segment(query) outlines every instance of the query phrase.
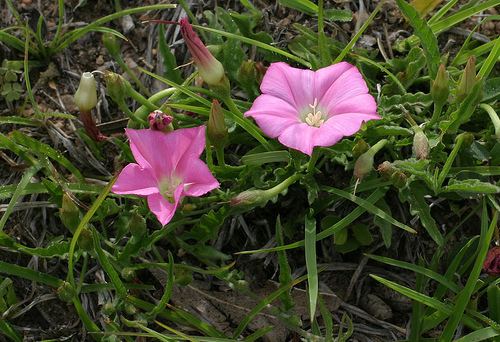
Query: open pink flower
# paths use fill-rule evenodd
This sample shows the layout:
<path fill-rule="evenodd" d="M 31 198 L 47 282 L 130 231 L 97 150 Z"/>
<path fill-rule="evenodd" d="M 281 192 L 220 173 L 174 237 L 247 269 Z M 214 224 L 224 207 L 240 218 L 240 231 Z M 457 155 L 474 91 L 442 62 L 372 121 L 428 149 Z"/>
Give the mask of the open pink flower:
<path fill-rule="evenodd" d="M 205 126 L 191 128 L 179 129 L 169 133 L 145 129 L 138 130 L 126 129 L 126 133 L 130 141 L 131 150 L 137 163 L 128 164 L 121 172 L 112 189 L 115 194 L 134 194 L 147 198 L 149 208 L 163 225 L 167 224 L 173 216 L 179 203 L 184 196 L 191 196 L 198 197 L 218 187 L 219 183 L 211 174 L 206 164 L 199 158 L 205 147 Z"/>
<path fill-rule="evenodd" d="M 273 138 L 277 138 L 284 145 L 310 155 L 315 146 L 329 147 L 335 144 L 342 138 L 353 134 L 359 130 L 362 123 L 369 120 L 380 119 L 374 98 L 368 92 L 368 88 L 360 73 L 356 67 L 346 62 L 336 64 L 314 71 L 294 68 L 282 62 L 271 64 L 264 77 L 260 87 L 262 94 L 254 102 L 250 110 L 246 112 L 245 116 L 253 117 L 263 132 Z"/>

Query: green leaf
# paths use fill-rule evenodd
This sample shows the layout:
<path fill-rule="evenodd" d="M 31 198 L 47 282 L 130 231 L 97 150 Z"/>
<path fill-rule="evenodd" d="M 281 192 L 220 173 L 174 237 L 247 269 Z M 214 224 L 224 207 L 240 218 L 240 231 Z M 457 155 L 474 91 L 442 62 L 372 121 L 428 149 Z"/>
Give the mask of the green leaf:
<path fill-rule="evenodd" d="M 364 224 L 357 224 L 352 227 L 352 229 L 354 238 L 358 241 L 361 246 L 369 246 L 373 241 L 373 237 L 370 231 L 368 226 Z"/>
<path fill-rule="evenodd" d="M 377 216 L 375 216 L 373 221 L 376 226 L 380 228 L 381 235 L 385 245 L 387 249 L 391 246 L 392 240 L 392 234 L 393 230 L 392 228 L 392 224 L 384 220 Z M 377 206 L 387 213 L 391 216 L 392 216 L 391 210 L 389 206 L 385 200 L 381 198 L 381 200 L 377 202 Z"/>
<path fill-rule="evenodd" d="M 290 152 L 282 150 L 280 151 L 275 151 L 256 153 L 249 154 L 245 155 L 241 158 L 241 162 L 246 165 L 255 166 L 259 166 L 268 163 L 280 162 L 284 162 L 289 163 L 291 159 Z"/>
<path fill-rule="evenodd" d="M 427 62 L 429 73 L 433 80 L 436 76 L 438 67 L 440 63 L 440 54 L 437 39 L 430 27 L 427 25 L 426 21 L 422 19 L 416 10 L 404 0 L 396 0 L 399 7 L 405 16 L 407 17 L 415 31 L 415 35 L 420 39 Z"/>
<path fill-rule="evenodd" d="M 470 179 L 462 180 L 450 179 L 450 180 L 447 186 L 443 187 L 442 192 L 462 192 L 480 194 L 493 194 L 500 193 L 500 186 L 490 183 L 481 181 L 477 179 Z"/>
<path fill-rule="evenodd" d="M 200 243 L 204 243 L 209 240 L 216 238 L 220 228 L 229 214 L 227 207 L 222 207 L 218 210 L 212 210 L 206 214 L 202 215 L 199 221 L 190 231 L 185 234 L 185 238 L 191 238 L 196 240 Z"/>
<path fill-rule="evenodd" d="M 289 283 L 293 280 L 290 267 L 286 253 L 286 251 L 278 251 L 277 253 L 279 268 L 279 281 L 282 286 Z M 280 300 L 283 305 L 285 313 L 289 311 L 294 307 L 294 302 L 289 290 L 280 296 Z M 276 239 L 278 246 L 284 245 L 281 221 L 279 215 L 276 220 Z"/>
<path fill-rule="evenodd" d="M 314 322 L 319 289 L 318 286 L 318 277 L 316 255 L 316 220 L 313 216 L 313 212 L 311 208 L 305 219 L 305 255 L 307 272 L 309 300 L 310 318 L 310 322 Z"/>
<path fill-rule="evenodd" d="M 374 205 L 368 201 L 339 189 L 334 188 L 330 187 L 325 187 L 325 191 L 332 193 L 349 200 L 364 208 L 369 212 L 394 225 L 395 226 L 407 231 L 411 233 L 417 233 L 414 229 L 396 220 L 385 212 Z"/>
<path fill-rule="evenodd" d="M 182 83 L 182 80 L 180 72 L 177 68 L 177 63 L 174 55 L 171 50 L 166 41 L 165 34 L 165 29 L 164 25 L 159 25 L 158 49 L 161 55 L 165 73 L 164 76 L 168 79 L 178 84 Z"/>
<path fill-rule="evenodd" d="M 430 208 L 426 201 L 424 196 L 427 194 L 424 186 L 420 183 L 413 183 L 410 187 L 409 199 L 411 211 L 412 215 L 418 216 L 422 225 L 426 230 L 433 240 L 441 247 L 444 243 L 444 239 L 435 221 L 431 215 Z"/>
<path fill-rule="evenodd" d="M 455 300 L 454 308 L 441 336 L 441 341 L 446 342 L 451 341 L 460 322 L 464 314 L 464 312 L 476 288 L 477 282 L 481 272 L 484 260 L 488 250 L 492 236 L 497 224 L 498 212 L 494 211 L 493 217 L 489 227 L 488 226 L 488 216 L 486 200 L 483 200 L 483 208 L 481 218 L 481 232 L 477 255 L 475 262 L 464 289 L 460 292 Z"/>
<path fill-rule="evenodd" d="M 489 342 L 493 338 L 499 336 L 500 336 L 500 331 L 497 330 L 491 327 L 487 327 L 475 331 L 468 334 L 454 341 L 457 342 L 476 342 L 488 340 Z"/>

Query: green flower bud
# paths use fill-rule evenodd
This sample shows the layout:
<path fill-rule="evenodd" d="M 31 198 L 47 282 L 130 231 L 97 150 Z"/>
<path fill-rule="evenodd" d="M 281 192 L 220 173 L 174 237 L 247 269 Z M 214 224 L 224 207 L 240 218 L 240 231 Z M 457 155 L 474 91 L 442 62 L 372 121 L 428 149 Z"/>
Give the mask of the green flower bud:
<path fill-rule="evenodd" d="M 421 129 L 419 129 L 415 132 L 413 142 L 413 151 L 417 159 L 427 159 L 429 152 L 430 148 L 428 139 L 425 134 Z"/>
<path fill-rule="evenodd" d="M 463 101 L 471 92 L 473 88 L 478 82 L 480 78 L 476 76 L 476 68 L 475 64 L 476 60 L 475 56 L 471 56 L 468 61 L 460 79 L 457 89 L 456 94 L 456 101 L 459 102 Z"/>
<path fill-rule="evenodd" d="M 147 231 L 146 221 L 145 220 L 137 211 L 133 211 L 129 221 L 128 228 L 134 238 L 140 238 L 144 236 Z"/>
<path fill-rule="evenodd" d="M 355 158 L 359 157 L 369 149 L 369 145 L 363 139 L 359 139 L 353 147 L 352 149 L 352 153 Z"/>
<path fill-rule="evenodd" d="M 124 306 L 124 311 L 129 315 L 135 315 L 137 312 L 137 308 L 133 305 L 129 303 L 126 303 Z"/>
<path fill-rule="evenodd" d="M 119 56 L 120 56 L 121 52 L 121 49 L 120 44 L 117 38 L 114 34 L 108 33 L 104 33 L 102 37 L 102 40 L 104 45 L 108 52 L 112 57 Z"/>
<path fill-rule="evenodd" d="M 217 148 L 222 148 L 226 145 L 228 138 L 228 131 L 226 125 L 222 108 L 218 101 L 214 99 L 212 103 L 211 109 L 207 126 L 207 135 L 210 142 Z"/>
<path fill-rule="evenodd" d="M 74 101 L 80 111 L 90 111 L 97 106 L 97 84 L 95 79 L 92 73 L 88 72 L 84 72 L 81 77 L 79 86 L 74 96 Z"/>
<path fill-rule="evenodd" d="M 465 132 L 458 135 L 457 136 L 455 140 L 456 144 L 459 140 L 461 140 L 464 147 L 470 147 L 472 144 L 474 140 L 474 136 L 473 134 L 468 132 Z"/>
<path fill-rule="evenodd" d="M 431 88 L 430 92 L 434 102 L 436 105 L 441 106 L 447 102 L 449 94 L 449 76 L 444 65 L 442 63 L 438 70 L 435 80 L 431 81 Z"/>
<path fill-rule="evenodd" d="M 391 175 L 391 177 L 390 178 L 394 185 L 395 186 L 398 188 L 403 188 L 407 183 L 408 177 L 404 172 L 397 170 Z"/>
<path fill-rule="evenodd" d="M 116 311 L 116 305 L 112 302 L 108 302 L 103 305 L 101 310 L 103 314 L 109 316 L 113 315 Z"/>
<path fill-rule="evenodd" d="M 118 104 L 125 103 L 126 97 L 127 99 L 128 94 L 132 89 L 130 83 L 120 75 L 109 71 L 105 71 L 104 78 L 105 81 L 107 94 L 112 98 L 114 102 Z"/>
<path fill-rule="evenodd" d="M 233 206 L 243 206 L 256 204 L 262 202 L 263 202 L 268 199 L 266 195 L 267 195 L 265 190 L 247 190 L 243 192 L 234 197 L 230 200 L 230 205 Z"/>
<path fill-rule="evenodd" d="M 356 161 L 354 168 L 354 175 L 357 179 L 361 180 L 372 171 L 373 168 L 374 158 L 373 154 L 368 151 L 360 155 Z"/>
<path fill-rule="evenodd" d="M 65 302 L 71 302 L 74 297 L 76 296 L 76 292 L 69 282 L 63 281 L 63 283 L 58 287 L 57 292 L 59 299 Z"/>
<path fill-rule="evenodd" d="M 134 269 L 128 267 L 124 267 L 121 272 L 121 276 L 124 280 L 129 281 L 131 281 L 136 278 L 136 273 Z"/>
<path fill-rule="evenodd" d="M 59 209 L 59 216 L 63 225 L 67 228 L 73 233 L 75 232 L 80 222 L 80 211 L 78 207 L 74 203 L 70 197 L 66 194 L 63 194 L 62 199 L 62 205 Z"/>

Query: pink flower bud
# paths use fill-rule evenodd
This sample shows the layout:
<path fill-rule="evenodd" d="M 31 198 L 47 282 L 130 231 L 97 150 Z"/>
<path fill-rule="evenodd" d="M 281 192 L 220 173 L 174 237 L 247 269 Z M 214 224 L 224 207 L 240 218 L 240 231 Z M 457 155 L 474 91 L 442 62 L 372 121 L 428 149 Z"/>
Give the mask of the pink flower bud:
<path fill-rule="evenodd" d="M 171 130 L 169 126 L 173 120 L 172 116 L 166 114 L 160 110 L 155 110 L 149 114 L 148 118 L 150 129 L 155 130 L 162 131 L 166 132 Z"/>
<path fill-rule="evenodd" d="M 208 85 L 218 85 L 224 81 L 224 77 L 225 75 L 223 66 L 210 52 L 193 29 L 187 18 L 182 18 L 179 23 L 181 27 L 181 33 L 197 67 L 200 75 Z"/>
<path fill-rule="evenodd" d="M 488 252 L 485 260 L 483 264 L 483 270 L 487 273 L 492 276 L 500 276 L 500 246 L 496 246 L 496 247 L 491 248 Z"/>

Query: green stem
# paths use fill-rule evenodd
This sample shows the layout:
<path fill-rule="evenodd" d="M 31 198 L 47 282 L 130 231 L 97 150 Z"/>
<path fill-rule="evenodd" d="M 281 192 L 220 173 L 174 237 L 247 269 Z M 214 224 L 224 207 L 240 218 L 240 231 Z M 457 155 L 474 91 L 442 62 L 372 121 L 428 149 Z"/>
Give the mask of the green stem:
<path fill-rule="evenodd" d="M 457 136 L 456 144 L 447 159 L 444 166 L 439 175 L 437 181 L 437 189 L 440 189 L 446 177 L 449 172 L 454 161 L 464 141 L 465 135 L 461 134 Z"/>
<path fill-rule="evenodd" d="M 129 94 L 131 97 L 142 105 L 146 107 L 149 111 L 153 111 L 157 109 L 158 107 L 151 102 L 141 94 L 135 90 L 133 88 L 129 87 L 130 89 Z"/>
<path fill-rule="evenodd" d="M 387 144 L 388 140 L 387 139 L 383 139 L 379 141 L 368 150 L 373 156 L 377 153 Z"/>
<path fill-rule="evenodd" d="M 151 95 L 149 91 L 140 80 L 127 64 L 124 62 L 121 56 L 113 56 L 115 60 L 118 64 L 127 74 L 132 80 L 139 88 L 142 93 L 149 97 Z"/>
<path fill-rule="evenodd" d="M 146 100 L 151 104 L 155 104 L 162 99 L 171 95 L 176 91 L 176 88 L 166 88 L 154 94 Z M 148 115 L 151 111 L 148 106 L 143 105 L 137 109 L 134 113 L 134 116 L 139 119 L 145 121 Z M 130 123 L 129 121 L 129 127 L 133 128 L 137 128 L 138 126 L 134 124 L 135 123 L 131 121 Z"/>
<path fill-rule="evenodd" d="M 319 0 L 318 3 L 318 44 L 322 66 L 326 66 L 331 64 L 331 60 L 324 30 L 324 0 Z"/>
<path fill-rule="evenodd" d="M 495 130 L 495 136 L 497 140 L 500 140 L 500 119 L 498 115 L 494 109 L 488 104 L 484 103 L 483 103 L 481 104 L 480 105 L 480 109 L 481 108 L 487 112 L 494 126 Z"/>
<path fill-rule="evenodd" d="M 296 173 L 295 174 L 289 177 L 277 185 L 272 188 L 268 189 L 264 191 L 266 197 L 270 198 L 278 195 L 285 190 L 290 186 L 300 179 L 300 174 Z"/>
<path fill-rule="evenodd" d="M 225 163 L 224 148 L 220 146 L 216 147 L 215 148 L 218 165 L 222 167 L 225 167 Z"/>
<path fill-rule="evenodd" d="M 314 148 L 312 153 L 311 158 L 307 166 L 307 173 L 311 173 L 314 169 L 317 162 L 320 156 L 320 151 L 318 147 Z"/>
<path fill-rule="evenodd" d="M 428 123 L 427 126 L 432 127 L 438 120 L 441 115 L 444 104 L 439 104 L 435 103 L 433 113 L 431 119 Z"/>

